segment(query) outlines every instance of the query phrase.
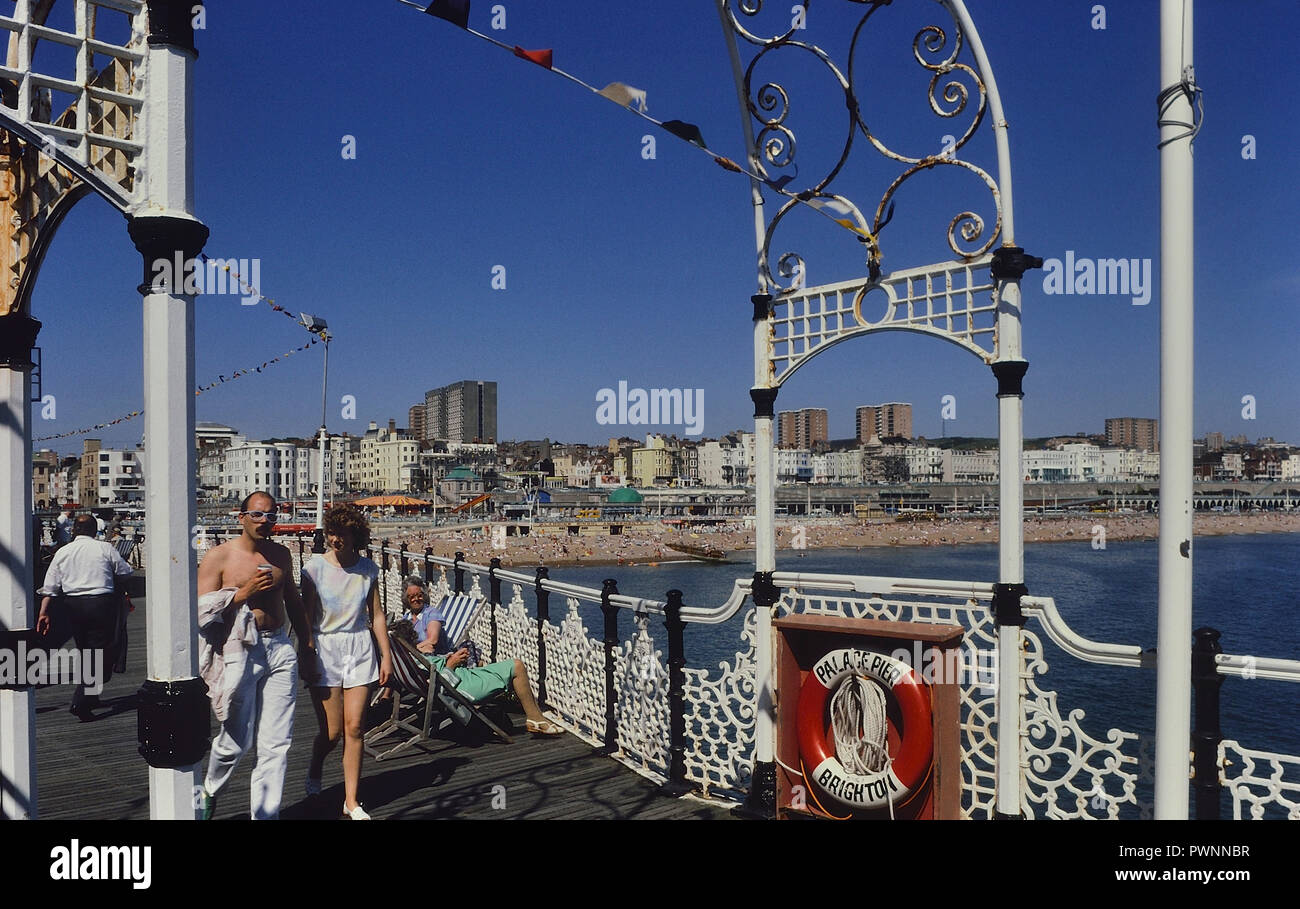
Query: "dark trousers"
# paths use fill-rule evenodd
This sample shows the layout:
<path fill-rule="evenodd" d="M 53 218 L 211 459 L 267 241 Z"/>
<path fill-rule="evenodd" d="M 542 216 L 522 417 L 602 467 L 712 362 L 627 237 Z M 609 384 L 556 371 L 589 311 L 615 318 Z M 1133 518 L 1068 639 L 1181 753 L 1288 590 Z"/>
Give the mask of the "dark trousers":
<path fill-rule="evenodd" d="M 76 647 L 81 650 L 100 650 L 104 651 L 102 684 L 106 685 L 111 678 L 115 659 L 114 649 L 118 635 L 119 613 L 122 596 L 117 593 L 103 595 L 81 596 L 64 596 L 62 600 L 66 623 L 70 626 Z M 94 705 L 98 700 L 98 696 L 87 696 L 84 685 L 77 685 L 70 707 L 75 711 Z"/>

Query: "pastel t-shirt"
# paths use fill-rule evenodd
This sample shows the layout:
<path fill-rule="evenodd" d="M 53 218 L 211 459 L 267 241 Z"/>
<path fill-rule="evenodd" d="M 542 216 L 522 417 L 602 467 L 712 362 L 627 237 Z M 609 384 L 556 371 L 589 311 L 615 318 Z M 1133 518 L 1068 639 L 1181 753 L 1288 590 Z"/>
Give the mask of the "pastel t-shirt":
<path fill-rule="evenodd" d="M 314 631 L 321 633 L 362 631 L 369 627 L 366 612 L 369 592 L 379 573 L 378 566 L 370 559 L 362 557 L 352 566 L 345 568 L 333 565 L 318 553 L 301 570 L 312 580 L 318 594 L 319 606 L 312 618 Z"/>

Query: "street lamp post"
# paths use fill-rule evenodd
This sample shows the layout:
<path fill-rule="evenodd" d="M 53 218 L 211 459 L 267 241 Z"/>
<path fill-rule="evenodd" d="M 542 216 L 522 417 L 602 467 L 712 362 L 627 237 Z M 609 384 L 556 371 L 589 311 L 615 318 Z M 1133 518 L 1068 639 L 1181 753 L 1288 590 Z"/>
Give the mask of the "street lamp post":
<path fill-rule="evenodd" d="M 326 320 L 304 313 L 300 313 L 300 323 L 310 331 L 319 334 L 324 343 L 324 360 L 322 382 L 322 418 L 319 435 L 317 505 L 314 538 L 312 552 L 316 554 L 324 553 L 325 547 L 323 526 L 324 494 L 326 479 L 326 455 L 327 435 L 326 420 L 327 398 L 328 354 L 331 337 L 327 330 L 328 326 Z"/>

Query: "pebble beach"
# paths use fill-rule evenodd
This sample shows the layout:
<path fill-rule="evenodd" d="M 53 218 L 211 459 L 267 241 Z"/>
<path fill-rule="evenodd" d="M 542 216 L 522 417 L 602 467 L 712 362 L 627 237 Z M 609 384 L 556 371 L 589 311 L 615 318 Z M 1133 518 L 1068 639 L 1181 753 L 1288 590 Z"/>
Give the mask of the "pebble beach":
<path fill-rule="evenodd" d="M 469 562 L 483 564 L 498 556 L 505 567 L 641 564 L 684 560 L 690 557 L 668 547 L 669 543 L 716 546 L 735 558 L 754 549 L 754 530 L 739 523 L 684 530 L 656 522 L 624 523 L 620 534 L 569 535 L 564 524 L 536 525 L 529 535 L 498 538 L 495 546 L 488 528 L 457 528 L 409 530 L 389 537 L 393 545 L 406 544 L 415 555 L 430 547 L 435 555 L 451 557 L 459 550 Z M 777 549 L 832 549 L 899 546 L 938 546 L 998 542 L 998 525 L 994 517 L 879 520 L 864 523 L 848 519 L 782 520 L 777 527 Z M 1092 514 L 1027 519 L 1025 526 L 1026 543 L 1097 541 L 1109 542 L 1157 538 L 1159 519 L 1155 514 Z M 1197 535 L 1300 533 L 1300 514 L 1283 512 L 1196 514 L 1193 531 Z M 601 522 L 586 529 L 607 527 Z"/>

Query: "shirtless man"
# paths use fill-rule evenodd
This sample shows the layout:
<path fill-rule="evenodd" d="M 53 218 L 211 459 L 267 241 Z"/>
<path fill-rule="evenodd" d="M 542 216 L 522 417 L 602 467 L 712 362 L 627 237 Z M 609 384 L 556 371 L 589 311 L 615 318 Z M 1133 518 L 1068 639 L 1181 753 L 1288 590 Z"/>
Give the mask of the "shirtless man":
<path fill-rule="evenodd" d="M 309 683 L 316 670 L 311 628 L 293 578 L 290 551 L 271 540 L 276 518 L 274 498 L 264 492 L 253 492 L 243 501 L 239 515 L 242 535 L 207 552 L 198 570 L 197 589 L 200 597 L 215 591 L 232 592 L 220 618 L 228 634 L 243 606 L 247 605 L 257 625 L 257 642 L 247 646 L 243 663 L 227 661 L 221 687 L 230 692 L 228 712 L 212 745 L 208 770 L 202 789 L 202 819 L 211 819 L 218 792 L 230 777 L 243 754 L 256 742 L 257 762 L 251 778 L 251 815 L 254 820 L 278 818 L 288 751 L 291 742 L 298 670 Z M 286 614 L 299 640 L 300 654 L 294 652 L 285 627 Z"/>

